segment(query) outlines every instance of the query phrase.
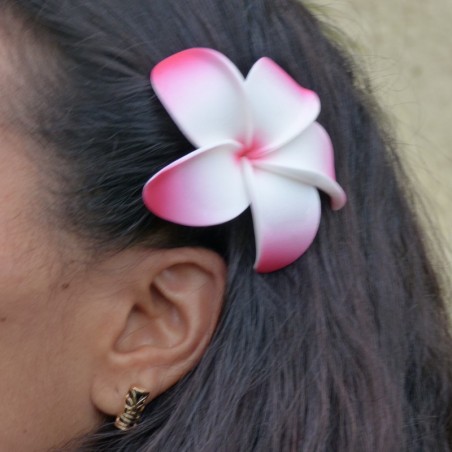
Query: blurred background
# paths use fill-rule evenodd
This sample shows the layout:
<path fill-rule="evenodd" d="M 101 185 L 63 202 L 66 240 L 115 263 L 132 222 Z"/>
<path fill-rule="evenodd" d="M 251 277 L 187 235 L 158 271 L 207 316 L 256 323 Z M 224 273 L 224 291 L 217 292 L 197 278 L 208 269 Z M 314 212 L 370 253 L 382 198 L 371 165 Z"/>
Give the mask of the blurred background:
<path fill-rule="evenodd" d="M 400 152 L 412 175 L 427 211 L 428 220 L 439 237 L 438 242 L 446 257 L 441 269 L 449 280 L 452 273 L 452 28 L 452 0 L 430 0 L 426 1 L 410 0 L 309 0 L 312 10 L 319 16 L 343 31 L 352 42 L 351 52 L 370 77 L 380 104 L 389 115 L 397 133 Z"/>

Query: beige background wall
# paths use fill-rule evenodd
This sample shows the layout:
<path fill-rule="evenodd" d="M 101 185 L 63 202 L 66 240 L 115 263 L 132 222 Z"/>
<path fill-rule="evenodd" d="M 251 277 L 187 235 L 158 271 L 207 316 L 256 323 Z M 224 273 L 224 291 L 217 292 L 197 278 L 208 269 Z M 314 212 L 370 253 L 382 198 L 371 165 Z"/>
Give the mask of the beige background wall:
<path fill-rule="evenodd" d="M 352 51 L 369 73 L 381 103 L 395 121 L 401 151 L 408 165 L 414 169 L 414 176 L 419 182 L 422 197 L 429 207 L 429 214 L 433 223 L 443 237 L 442 241 L 448 259 L 445 271 L 452 275 L 452 0 L 311 0 L 311 4 L 317 13 L 343 30 L 357 44 Z"/>

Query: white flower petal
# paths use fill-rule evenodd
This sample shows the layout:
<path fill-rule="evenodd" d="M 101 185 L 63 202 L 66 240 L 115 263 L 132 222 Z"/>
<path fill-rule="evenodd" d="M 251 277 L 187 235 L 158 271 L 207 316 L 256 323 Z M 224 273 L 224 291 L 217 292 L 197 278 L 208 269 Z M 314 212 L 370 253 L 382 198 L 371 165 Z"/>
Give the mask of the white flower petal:
<path fill-rule="evenodd" d="M 319 226 L 321 209 L 319 194 L 316 189 L 289 178 L 274 174 L 252 167 L 249 162 L 244 162 L 244 171 L 251 203 L 256 243 L 256 255 L 255 269 L 259 272 L 271 272 L 289 265 L 301 256 L 313 242 Z"/>
<path fill-rule="evenodd" d="M 247 77 L 245 83 L 246 90 L 252 111 L 255 141 L 261 145 L 264 150 L 271 150 L 281 146 L 299 134 L 317 118 L 320 111 L 320 102 L 316 93 L 302 87 L 274 62 L 268 58 L 261 58 L 253 67 Z"/>
<path fill-rule="evenodd" d="M 315 122 L 298 136 L 279 149 L 267 154 L 255 162 L 255 166 L 268 171 L 288 177 L 294 178 L 306 184 L 314 186 L 327 193 L 332 198 L 332 206 L 335 211 L 342 208 L 346 201 L 346 196 L 343 190 L 337 182 L 335 178 L 334 157 L 333 147 L 329 136 L 323 127 L 319 123 Z"/>
<path fill-rule="evenodd" d="M 172 222 L 188 226 L 209 226 L 224 223 L 240 215 L 249 205 L 249 200 L 244 181 L 241 164 L 235 153 L 242 147 L 237 143 L 229 141 L 219 145 L 199 149 L 170 164 L 151 178 L 144 188 L 143 193 L 143 199 L 148 209 L 159 217 Z"/>
<path fill-rule="evenodd" d="M 250 142 L 251 127 L 249 106 L 247 102 L 244 90 L 244 78 L 230 60 L 220 53 L 211 49 L 193 48 L 173 55 L 159 63 L 153 70 L 151 74 L 151 83 L 159 99 L 185 136 L 197 147 L 210 146 L 226 140 L 234 140 L 244 143 Z"/>

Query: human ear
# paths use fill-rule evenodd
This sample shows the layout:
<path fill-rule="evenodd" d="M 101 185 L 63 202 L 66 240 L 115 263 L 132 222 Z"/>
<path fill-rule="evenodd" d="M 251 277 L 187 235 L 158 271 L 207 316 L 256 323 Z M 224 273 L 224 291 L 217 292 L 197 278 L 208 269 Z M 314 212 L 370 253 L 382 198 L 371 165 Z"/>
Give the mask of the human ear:
<path fill-rule="evenodd" d="M 118 291 L 117 306 L 108 318 L 111 328 L 100 328 L 101 356 L 93 377 L 91 398 L 97 409 L 104 414 L 114 416 L 123 411 L 125 395 L 132 386 L 140 387 L 149 392 L 152 399 L 171 387 L 197 364 L 212 337 L 221 311 L 225 285 L 226 271 L 224 262 L 216 253 L 202 248 L 177 248 L 150 252 L 148 256 L 137 253 L 135 265 L 122 265 L 123 271 L 130 272 L 126 287 Z"/>

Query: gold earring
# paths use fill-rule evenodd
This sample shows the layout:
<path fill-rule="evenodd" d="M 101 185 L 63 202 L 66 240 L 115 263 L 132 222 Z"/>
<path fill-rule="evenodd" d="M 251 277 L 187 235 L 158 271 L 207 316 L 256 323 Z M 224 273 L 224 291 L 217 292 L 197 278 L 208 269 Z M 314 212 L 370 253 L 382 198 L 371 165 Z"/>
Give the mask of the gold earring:
<path fill-rule="evenodd" d="M 124 411 L 121 415 L 117 417 L 115 423 L 115 427 L 121 430 L 126 431 L 137 425 L 145 408 L 145 403 L 149 397 L 150 393 L 142 389 L 136 387 L 132 387 L 129 391 L 126 397 Z"/>

